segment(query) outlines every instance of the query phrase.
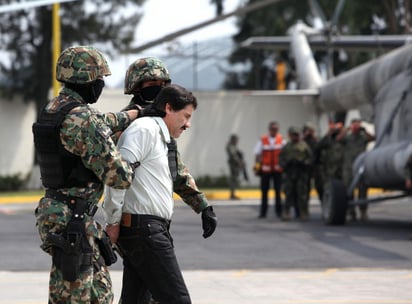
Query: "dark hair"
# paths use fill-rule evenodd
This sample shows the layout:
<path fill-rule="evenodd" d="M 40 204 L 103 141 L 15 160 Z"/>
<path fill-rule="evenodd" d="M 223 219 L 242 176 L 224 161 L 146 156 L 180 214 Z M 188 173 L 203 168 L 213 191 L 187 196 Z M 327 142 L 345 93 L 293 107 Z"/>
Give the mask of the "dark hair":
<path fill-rule="evenodd" d="M 230 141 L 237 140 L 238 140 L 238 136 L 235 134 L 231 134 L 230 139 Z"/>
<path fill-rule="evenodd" d="M 277 121 L 272 121 L 270 122 L 269 122 L 268 126 L 269 130 L 272 126 L 276 125 L 275 126 L 279 127 L 279 125 Z"/>
<path fill-rule="evenodd" d="M 189 91 L 183 87 L 175 84 L 170 84 L 170 85 L 163 87 L 154 100 L 154 105 L 156 109 L 164 111 L 167 103 L 169 104 L 174 111 L 178 111 L 184 108 L 188 105 L 192 104 L 194 109 L 198 108 L 197 107 L 197 100 L 195 96 Z"/>

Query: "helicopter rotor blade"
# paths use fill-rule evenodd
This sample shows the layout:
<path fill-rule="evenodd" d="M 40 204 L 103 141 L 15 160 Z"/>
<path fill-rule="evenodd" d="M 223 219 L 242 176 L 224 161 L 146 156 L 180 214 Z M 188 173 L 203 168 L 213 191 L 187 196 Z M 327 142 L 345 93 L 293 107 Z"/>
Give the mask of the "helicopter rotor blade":
<path fill-rule="evenodd" d="M 334 13 L 331 19 L 330 26 L 331 24 L 331 27 L 337 26 L 338 21 L 340 16 L 343 9 L 344 3 L 345 5 L 345 0 L 339 0 L 334 11 Z"/>

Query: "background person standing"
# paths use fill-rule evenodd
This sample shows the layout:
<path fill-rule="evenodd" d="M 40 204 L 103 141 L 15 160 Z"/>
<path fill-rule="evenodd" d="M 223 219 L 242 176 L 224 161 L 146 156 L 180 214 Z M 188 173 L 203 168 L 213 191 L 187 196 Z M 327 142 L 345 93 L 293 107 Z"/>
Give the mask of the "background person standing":
<path fill-rule="evenodd" d="M 358 156 L 366 150 L 368 143 L 374 140 L 374 136 L 369 133 L 365 128 L 361 126 L 361 120 L 356 118 L 351 121 L 350 127 L 344 129 L 338 134 L 336 138 L 344 147 L 342 172 L 343 182 L 346 188 L 349 187 L 354 177 L 353 175 L 352 168 L 354 162 Z M 361 183 L 358 187 L 358 199 L 367 199 L 367 188 Z M 368 205 L 359 205 L 360 213 L 360 218 L 363 222 L 368 219 L 367 210 Z M 351 221 L 356 221 L 357 217 L 355 207 L 350 207 L 347 211 Z M 353 192 L 349 199 L 353 200 Z"/>
<path fill-rule="evenodd" d="M 245 164 L 242 151 L 239 150 L 238 145 L 239 138 L 236 134 L 232 134 L 230 137 L 228 142 L 226 146 L 226 151 L 228 159 L 228 163 L 230 172 L 229 180 L 230 194 L 230 199 L 235 200 L 241 199 L 235 195 L 235 191 L 239 184 L 239 177 L 242 172 L 246 181 L 248 180 L 248 176 L 246 170 Z"/>
<path fill-rule="evenodd" d="M 259 218 L 265 218 L 267 213 L 268 205 L 268 193 L 269 192 L 271 180 L 273 183 L 275 194 L 275 200 L 274 205 L 275 209 L 275 213 L 278 218 L 281 218 L 282 214 L 281 188 L 282 182 L 282 169 L 279 164 L 279 154 L 286 142 L 283 137 L 279 132 L 279 126 L 277 122 L 273 121 L 268 124 L 268 134 L 262 136 L 255 146 L 255 160 L 254 171 L 256 175 L 260 176 L 261 203 L 260 207 Z"/>
<path fill-rule="evenodd" d="M 312 122 L 306 122 L 302 129 L 302 138 L 305 143 L 309 146 L 312 152 L 313 156 L 313 161 L 309 169 L 310 171 L 308 183 L 309 183 L 308 190 L 308 199 L 310 199 L 310 194 L 312 186 L 314 186 L 318 195 L 319 200 L 321 201 L 323 196 L 323 181 L 321 172 L 320 159 L 320 154 L 318 150 L 318 146 L 319 140 L 315 132 L 315 128 Z"/>
<path fill-rule="evenodd" d="M 308 220 L 309 216 L 308 197 L 308 190 L 310 175 L 310 170 L 309 170 L 313 160 L 313 155 L 309 146 L 300 137 L 300 133 L 298 129 L 294 127 L 290 127 L 288 131 L 289 139 L 288 143 L 282 148 L 279 158 L 279 162 L 283 170 L 284 180 L 285 201 L 282 220 L 290 220 L 290 209 L 295 208 L 295 217 L 304 221 Z"/>

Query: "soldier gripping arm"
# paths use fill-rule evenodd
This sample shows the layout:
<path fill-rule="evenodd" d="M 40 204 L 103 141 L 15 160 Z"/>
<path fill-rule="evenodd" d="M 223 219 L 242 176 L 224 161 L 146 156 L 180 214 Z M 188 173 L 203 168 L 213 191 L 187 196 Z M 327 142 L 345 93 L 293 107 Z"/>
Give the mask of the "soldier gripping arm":
<path fill-rule="evenodd" d="M 203 210 L 209 205 L 208 201 L 206 197 L 198 188 L 194 179 L 189 172 L 187 167 L 182 161 L 180 157 L 180 153 L 177 151 L 177 160 L 178 168 L 176 180 L 174 182 L 174 192 L 180 196 L 184 202 L 188 205 L 197 213 L 199 213 Z"/>
<path fill-rule="evenodd" d="M 93 171 L 96 175 L 104 184 L 117 188 L 124 189 L 129 187 L 132 179 L 133 169 L 127 162 L 123 160 L 114 143 L 110 137 L 111 131 L 109 127 L 101 121 L 96 113 L 82 111 L 77 113 L 72 113 L 69 118 L 63 122 L 61 135 L 64 148 L 76 155 L 80 155 L 83 163 L 85 167 Z M 83 121 L 80 129 L 76 131 L 79 127 L 75 124 L 76 120 Z M 126 113 L 125 124 L 131 122 Z M 125 114 L 119 114 L 120 117 Z"/>

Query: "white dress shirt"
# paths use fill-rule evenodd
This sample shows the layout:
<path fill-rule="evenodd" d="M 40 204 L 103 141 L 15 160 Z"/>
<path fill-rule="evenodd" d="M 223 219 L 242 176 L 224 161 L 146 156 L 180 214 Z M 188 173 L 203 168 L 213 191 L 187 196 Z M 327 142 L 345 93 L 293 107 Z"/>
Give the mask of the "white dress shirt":
<path fill-rule="evenodd" d="M 123 158 L 130 163 L 140 162 L 140 166 L 136 168 L 134 178 L 129 189 L 123 190 L 106 187 L 103 209 L 108 224 L 120 223 L 122 213 L 155 215 L 170 220 L 172 216 L 174 203 L 173 196 L 173 183 L 168 162 L 168 149 L 167 145 L 170 141 L 170 135 L 167 127 L 162 118 L 158 117 L 144 117 L 135 120 L 123 133 L 120 138 L 118 143 L 118 147 Z"/>

